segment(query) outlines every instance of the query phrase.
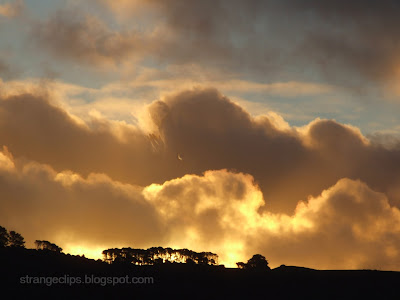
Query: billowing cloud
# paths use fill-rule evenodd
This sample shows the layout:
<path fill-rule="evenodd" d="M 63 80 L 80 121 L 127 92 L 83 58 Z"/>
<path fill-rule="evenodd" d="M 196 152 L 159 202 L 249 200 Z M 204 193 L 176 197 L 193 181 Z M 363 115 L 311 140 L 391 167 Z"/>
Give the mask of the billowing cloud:
<path fill-rule="evenodd" d="M 15 228 L 30 238 L 47 238 L 72 247 L 82 241 L 93 247 L 100 245 L 122 245 L 144 247 L 160 245 L 190 248 L 217 252 L 226 264 L 246 259 L 255 252 L 262 252 L 275 264 L 286 263 L 328 268 L 400 268 L 396 261 L 398 244 L 400 192 L 399 188 L 400 150 L 396 145 L 389 147 L 369 140 L 355 127 L 330 120 L 317 119 L 302 128 L 291 127 L 277 114 L 253 116 L 214 89 L 194 89 L 172 94 L 150 104 L 137 125 L 114 121 L 95 115 L 87 122 L 67 112 L 51 98 L 51 94 L 32 89 L 27 93 L 3 93 L 0 102 L 0 143 L 8 148 L 0 156 L 2 202 L 0 217 L 6 226 Z"/>
<path fill-rule="evenodd" d="M 257 249 L 265 253 L 269 253 L 272 260 L 287 256 L 287 264 L 297 264 L 297 261 L 303 261 L 305 265 L 328 269 L 333 268 L 346 268 L 399 269 L 399 242 L 398 235 L 400 228 L 400 210 L 390 205 L 388 199 L 384 194 L 375 192 L 363 182 L 346 179 L 341 179 L 335 185 L 324 191 L 318 197 L 312 197 L 305 201 L 298 204 L 295 214 L 290 219 L 295 224 L 304 224 L 303 229 L 295 233 L 288 231 L 269 236 L 263 233 L 258 233 L 265 238 L 256 240 Z"/>
<path fill-rule="evenodd" d="M 178 247 L 187 247 L 195 249 L 209 249 L 220 254 L 221 260 L 229 265 L 233 265 L 248 254 L 244 241 L 260 224 L 260 217 L 256 210 L 264 203 L 262 194 L 249 175 L 232 173 L 225 170 L 218 171 L 207 171 L 203 176 L 189 175 L 166 182 L 162 185 L 154 184 L 145 188 L 143 192 L 145 198 L 157 208 L 172 236 L 171 242 Z"/>
<path fill-rule="evenodd" d="M 194 90 L 180 93 L 162 101 L 153 103 L 150 110 L 155 117 L 156 123 L 168 148 L 185 156 L 185 165 L 189 167 L 188 172 L 199 173 L 197 168 L 205 168 L 202 170 L 226 168 L 239 170 L 253 175 L 259 183 L 264 194 L 270 200 L 267 207 L 274 210 L 287 211 L 294 207 L 298 200 L 306 198 L 310 194 L 317 195 L 320 191 L 327 188 L 343 177 L 363 180 L 379 191 L 387 192 L 398 183 L 399 149 L 386 149 L 380 145 L 371 144 L 356 128 L 330 120 L 316 120 L 302 128 L 290 128 L 270 116 L 252 117 L 244 110 L 213 90 Z M 398 204 L 399 198 L 393 195 L 392 201 Z M 290 188 L 283 188 L 284 181 Z"/>
<path fill-rule="evenodd" d="M 356 128 L 330 120 L 316 120 L 302 128 L 292 128 L 275 114 L 253 117 L 240 106 L 234 103 L 213 89 L 194 89 L 171 95 L 163 100 L 153 102 L 137 127 L 123 122 L 111 121 L 95 115 L 90 122 L 86 123 L 78 119 L 44 97 L 27 94 L 9 97 L 0 101 L 0 139 L 16 157 L 22 157 L 50 165 L 58 171 L 68 169 L 86 176 L 92 172 L 105 173 L 115 180 L 144 186 L 153 183 L 159 183 L 188 174 L 201 174 L 207 170 L 226 169 L 235 170 L 253 175 L 267 199 L 271 199 L 264 209 L 280 212 L 293 212 L 297 202 L 309 195 L 316 195 L 334 184 L 341 178 L 361 179 L 376 191 L 387 193 L 392 204 L 400 205 L 400 195 L 395 187 L 399 184 L 400 150 L 396 147 L 389 148 L 376 143 L 370 143 Z M 177 159 L 179 154 L 184 160 Z"/>
<path fill-rule="evenodd" d="M 102 172 L 115 177 L 143 184 L 154 179 L 154 175 L 165 164 L 161 160 L 163 154 L 157 153 L 153 150 L 151 139 L 136 128 L 125 124 L 116 122 L 111 123 L 106 120 L 94 118 L 92 123 L 88 125 L 74 118 L 63 110 L 50 104 L 45 98 L 37 97 L 28 94 L 11 97 L 1 101 L 1 139 L 11 150 L 15 155 L 50 164 L 58 170 L 71 169 L 87 175 L 91 172 Z"/>
<path fill-rule="evenodd" d="M 153 241 L 163 241 L 163 230 L 160 226 L 156 211 L 141 195 L 141 188 L 113 181 L 107 176 L 103 174 L 92 174 L 85 178 L 71 171 L 55 172 L 50 166 L 31 162 L 14 160 L 8 149 L 4 148 L 0 155 L 0 179 L 1 201 L 0 218 L 8 227 L 17 228 L 25 235 L 32 247 L 34 239 L 48 239 L 53 240 L 64 245 L 70 243 L 84 243 L 93 245 L 133 244 L 152 245 Z"/>
<path fill-rule="evenodd" d="M 92 174 L 85 179 L 78 174 L 67 171 L 57 173 L 51 167 L 37 163 L 14 160 L 10 152 L 5 148 L 0 154 L 0 185 L 2 192 L 0 216 L 5 226 L 20 230 L 31 244 L 35 238 L 49 239 L 73 251 L 83 246 L 89 249 L 121 246 L 149 247 L 158 245 L 214 251 L 220 255 L 220 261 L 232 267 L 236 262 L 245 260 L 256 252 L 265 253 L 273 267 L 282 263 L 321 268 L 363 268 L 400 269 L 398 249 L 400 245 L 400 210 L 390 205 L 385 194 L 375 192 L 362 182 L 344 178 L 318 196 L 299 203 L 293 215 L 259 212 L 264 202 L 263 195 L 251 175 L 231 172 L 226 170 L 208 171 L 202 175 L 188 175 L 159 184 L 153 184 L 143 188 L 114 181 L 105 175 Z"/>
<path fill-rule="evenodd" d="M 375 192 L 362 182 L 342 178 L 332 187 L 324 191 L 318 196 L 299 203 L 294 215 L 263 213 L 257 212 L 264 202 L 262 194 L 250 175 L 236 174 L 222 170 L 206 172 L 203 177 L 189 175 L 158 185 L 149 186 L 144 191 L 145 197 L 155 204 L 168 224 L 166 227 L 174 231 L 176 245 L 211 249 L 221 254 L 221 259 L 229 265 L 249 257 L 256 252 L 264 253 L 275 266 L 284 263 L 297 265 L 301 263 L 314 268 L 366 268 L 399 269 L 400 223 L 400 209 L 390 206 L 387 197 L 383 194 Z"/>
<path fill-rule="evenodd" d="M 24 2 L 17 0 L 0 3 L 0 22 L 13 30 L 2 30 L 2 39 L 8 40 L 1 50 L 0 70 L 0 136 L 0 196 L 0 225 L 21 232 L 32 246 L 33 239 L 48 239 L 71 251 L 123 246 L 141 247 L 170 246 L 217 252 L 224 263 L 231 265 L 258 252 L 264 254 L 274 266 L 284 263 L 321 268 L 378 268 L 399 270 L 400 144 L 397 135 L 396 103 L 379 106 L 380 99 L 399 95 L 399 34 L 398 1 L 307 2 L 214 0 L 196 1 L 157 0 L 69 2 L 66 6 L 29 6 L 24 12 Z M 342 121 L 318 118 L 301 127 L 290 126 L 284 116 L 269 109 L 309 119 L 309 115 L 336 116 Z M 62 76 L 60 81 L 34 78 L 42 67 Z M 342 122 L 352 118 L 361 128 L 376 131 L 366 136 L 356 127 Z M 345 104 L 364 93 L 369 95 L 361 103 Z M 22 81 L 4 81 L 14 77 L 17 69 L 26 78 Z M 375 108 L 382 116 L 374 118 Z"/>

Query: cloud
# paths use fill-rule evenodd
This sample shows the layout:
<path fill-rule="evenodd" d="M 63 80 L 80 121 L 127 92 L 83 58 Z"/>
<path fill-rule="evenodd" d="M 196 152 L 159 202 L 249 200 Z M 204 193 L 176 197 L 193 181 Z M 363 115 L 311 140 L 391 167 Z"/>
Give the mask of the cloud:
<path fill-rule="evenodd" d="M 400 154 L 398 139 L 381 133 L 365 137 L 358 128 L 332 120 L 317 119 L 302 127 L 291 127 L 281 115 L 267 110 L 263 115 L 252 116 L 239 102 L 218 92 L 261 93 L 278 97 L 296 97 L 329 95 L 339 86 L 368 91 L 376 87 L 391 88 L 395 95 L 398 81 L 398 45 L 392 42 L 398 37 L 397 3 L 393 1 L 338 3 L 329 2 L 294 3 L 287 1 L 213 1 L 191 2 L 167 1 L 103 1 L 113 11 L 115 19 L 95 10 L 88 13 L 76 9 L 62 10 L 40 21 L 31 21 L 31 38 L 38 46 L 51 52 L 60 64 L 61 59 L 109 69 L 141 62 L 156 67 L 140 74 L 129 84 L 109 84 L 100 89 L 88 88 L 54 82 L 41 82 L 46 88 L 38 87 L 37 83 L 0 81 L 0 145 L 8 147 L 0 153 L 0 191 L 5 197 L 0 204 L 0 219 L 31 239 L 45 238 L 74 247 L 77 240 L 92 247 L 165 245 L 216 251 L 228 264 L 247 259 L 256 252 L 263 252 L 274 264 L 287 263 L 329 268 L 335 267 L 400 268 L 397 264 Z M 23 2 L 17 1 L 0 6 L 0 16 L 13 17 L 20 15 Z M 150 104 L 138 114 L 137 107 L 131 109 L 133 94 Z M 11 65 L 0 60 L 0 73 L 10 78 Z M 157 89 L 170 93 L 150 103 L 157 95 Z M 161 64 L 166 70 L 154 71 Z M 131 236 L 132 228 L 141 228 Z M 78 218 L 78 225 L 69 224 Z"/>
<path fill-rule="evenodd" d="M 104 174 L 92 174 L 85 178 L 71 171 L 55 172 L 50 166 L 26 161 L 14 160 L 6 148 L 0 155 L 0 188 L 2 195 L 0 218 L 9 227 L 18 229 L 27 239 L 32 248 L 34 239 L 48 239 L 64 245 L 70 243 L 75 244 L 79 243 L 95 245 L 131 244 L 151 245 L 155 241 L 163 242 L 163 230 L 158 221 L 157 213 L 153 207 L 147 203 L 141 195 L 141 187 L 124 184 L 114 181 Z"/>
<path fill-rule="evenodd" d="M 373 191 L 363 182 L 346 179 L 341 179 L 332 187 L 322 192 L 319 196 L 312 198 L 305 202 L 300 202 L 291 221 L 308 224 L 308 228 L 295 234 L 274 235 L 261 241 L 259 250 L 271 254 L 271 258 L 284 256 L 288 257 L 288 263 L 292 264 L 302 260 L 306 265 L 322 268 L 359 268 L 398 269 L 397 261 L 399 244 L 398 233 L 400 229 L 400 210 L 396 207 L 390 206 L 388 199 L 384 194 Z"/>
<path fill-rule="evenodd" d="M 392 42 L 398 34 L 399 22 L 395 11 L 399 8 L 397 1 L 385 1 L 377 3 L 372 1 L 355 1 L 346 4 L 326 1 L 313 1 L 305 3 L 294 3 L 290 1 L 255 1 L 249 2 L 233 1 L 207 1 L 200 3 L 187 3 L 183 5 L 176 1 L 172 1 L 167 4 L 163 1 L 158 1 L 169 18 L 169 23 L 175 30 L 191 34 L 199 38 L 204 37 L 212 43 L 222 37 L 224 42 L 233 46 L 229 34 L 242 36 L 246 33 L 249 37 L 246 41 L 246 46 L 242 45 L 238 47 L 241 51 L 248 50 L 253 51 L 246 59 L 263 63 L 260 53 L 254 52 L 261 49 L 265 52 L 273 53 L 274 58 L 278 60 L 280 65 L 285 61 L 300 68 L 303 66 L 312 67 L 328 78 L 344 85 L 352 84 L 353 76 L 361 76 L 372 80 L 391 79 L 397 72 L 399 59 L 398 52 L 398 45 Z M 261 42 L 254 40 L 263 34 L 268 34 L 268 39 L 264 38 Z M 283 16 L 288 20 L 287 25 L 281 23 Z M 277 53 L 273 52 L 274 47 L 278 48 L 283 52 Z M 347 72 L 348 76 L 343 80 L 342 72 Z M 285 45 L 294 50 L 288 51 Z M 278 35 L 284 36 L 283 40 Z"/>
<path fill-rule="evenodd" d="M 24 3 L 23 0 L 16 0 L 4 4 L 0 4 L 0 16 L 11 18 L 15 17 L 20 15 L 24 7 Z"/>
<path fill-rule="evenodd" d="M 154 184 L 145 188 L 143 192 L 146 199 L 156 207 L 163 219 L 165 226 L 169 230 L 172 244 L 177 247 L 187 247 L 199 250 L 204 249 L 210 249 L 220 254 L 222 261 L 231 265 L 244 256 L 246 248 L 242 241 L 256 225 L 258 218 L 257 208 L 263 204 L 262 194 L 249 175 L 232 173 L 225 170 L 218 171 L 207 171 L 203 176 L 189 175 L 166 182 L 162 185 Z"/>
<path fill-rule="evenodd" d="M 350 126 L 341 124 L 333 120 L 316 120 L 303 128 L 292 128 L 288 131 L 287 126 L 279 127 L 270 116 L 251 117 L 245 110 L 213 89 L 184 91 L 154 104 L 149 108 L 156 117 L 158 126 L 166 145 L 175 152 L 185 154 L 185 164 L 190 167 L 188 171 L 199 174 L 199 168 L 204 170 L 225 168 L 238 170 L 254 175 L 264 194 L 271 201 L 267 204 L 268 209 L 289 211 L 299 199 L 303 199 L 310 194 L 315 195 L 332 185 L 341 178 L 346 177 L 363 180 L 378 190 L 384 192 L 398 181 L 396 174 L 399 167 L 399 149 L 388 150 L 379 145 L 370 145 L 367 139 L 356 129 Z M 286 199 L 278 203 L 274 201 L 278 199 Z M 283 188 L 282 183 L 291 187 Z M 397 197 L 391 201 L 398 201 Z"/>
<path fill-rule="evenodd" d="M 0 49 L 0 86 L 3 90 L 4 85 L 2 80 L 6 80 L 9 82 L 13 79 L 17 78 L 21 75 L 21 71 L 20 67 L 10 62 L 11 58 L 10 53 L 7 51 L 2 52 Z M 0 91 L 0 93 L 5 93 L 2 91 Z"/>
<path fill-rule="evenodd" d="M 0 60 L 0 75 L 3 75 L 0 78 L 3 77 L 8 77 L 8 76 L 10 73 L 10 67 L 2 60 Z"/>
<path fill-rule="evenodd" d="M 221 170 L 208 171 L 201 175 L 187 175 L 159 184 L 152 184 L 144 188 L 115 181 L 103 174 L 91 174 L 86 178 L 70 171 L 55 172 L 51 167 L 41 164 L 14 159 L 6 147 L 0 154 L 0 186 L 3 199 L 0 203 L 0 216 L 4 226 L 20 231 L 32 246 L 35 239 L 48 239 L 67 249 L 77 252 L 80 248 L 95 249 L 129 246 L 142 247 L 159 246 L 184 247 L 200 251 L 212 251 L 220 254 L 220 262 L 233 267 L 237 261 L 244 261 L 256 252 L 265 254 L 274 268 L 282 263 L 319 268 L 373 268 L 399 270 L 400 222 L 400 210 L 390 205 L 386 196 L 370 189 L 365 183 L 348 179 L 342 179 L 319 195 L 299 203 L 293 215 L 259 212 L 264 203 L 263 194 L 251 175 Z"/>
<path fill-rule="evenodd" d="M 183 89 L 187 89 L 195 87 L 201 87 L 206 88 L 210 86 L 213 86 L 221 90 L 229 92 L 242 92 L 261 93 L 273 95 L 277 95 L 283 97 L 294 97 L 303 96 L 322 95 L 327 94 L 333 91 L 334 87 L 328 85 L 305 82 L 299 82 L 293 81 L 285 82 L 263 83 L 259 83 L 250 81 L 233 79 L 216 79 L 212 80 L 201 78 L 195 80 L 192 78 L 193 74 L 189 77 L 180 76 L 180 78 L 174 74 L 175 78 L 140 80 L 135 80 L 129 85 L 139 87 L 144 87 L 161 88 L 165 91 L 167 90 L 174 91 L 172 86 L 179 86 Z M 189 72 L 182 72 L 187 74 Z"/>
<path fill-rule="evenodd" d="M 0 99 L 0 141 L 5 147 L 0 156 L 0 189 L 2 193 L 0 216 L 6 226 L 20 231 L 29 239 L 49 239 L 71 250 L 87 247 L 93 250 L 101 247 L 128 246 L 146 247 L 159 245 L 190 248 L 218 252 L 225 263 L 231 265 L 258 252 L 265 254 L 275 266 L 282 263 L 324 268 L 371 268 L 400 269 L 396 262 L 398 244 L 400 193 L 399 189 L 400 149 L 396 146 L 387 147 L 363 136 L 358 128 L 331 120 L 317 119 L 301 128 L 292 127 L 278 115 L 272 113 L 255 117 L 214 89 L 193 89 L 171 94 L 150 104 L 144 117 L 135 125 L 109 120 L 95 113 L 87 122 L 67 112 L 51 98 L 52 94 L 33 85 L 21 90 L 5 90 Z"/>
<path fill-rule="evenodd" d="M 396 126 L 395 128 L 381 131 L 376 131 L 372 133 L 367 136 L 370 141 L 371 139 L 371 143 L 384 145 L 386 148 L 391 149 L 399 149 L 400 145 L 400 126 Z"/>
<path fill-rule="evenodd" d="M 381 99 L 396 99 L 399 93 L 397 85 L 400 75 L 398 66 L 400 62 L 398 45 L 393 42 L 399 34 L 398 18 L 395 12 L 398 5 L 394 0 L 366 3 L 357 0 L 350 4 L 318 2 L 296 3 L 289 1 L 227 1 L 223 0 L 195 2 L 165 1 L 102 1 L 91 2 L 92 10 L 85 9 L 88 4 L 60 10 L 43 20 L 32 22 L 32 40 L 42 49 L 46 49 L 58 59 L 65 59 L 93 66 L 122 71 L 142 65 L 154 65 L 161 68 L 172 66 L 202 65 L 204 69 L 217 69 L 225 80 L 227 76 L 240 80 L 251 81 L 262 77 L 265 84 L 276 82 L 308 82 L 307 90 L 321 89 L 316 84 L 321 83 L 327 87 L 339 86 L 355 95 L 375 95 Z M 283 87 L 269 86 L 266 91 L 272 92 Z M 286 92 L 293 95 L 289 87 Z"/>
<path fill-rule="evenodd" d="M 160 167 L 164 169 L 163 154 L 154 152 L 150 137 L 137 128 L 122 122 L 111 122 L 98 116 L 93 116 L 91 124 L 86 124 L 77 118 L 70 115 L 60 108 L 49 103 L 45 97 L 28 94 L 16 95 L 1 101 L 0 115 L 1 139 L 16 156 L 22 157 L 49 164 L 58 170 L 71 169 L 86 175 L 92 172 L 107 173 L 115 178 L 119 178 L 141 184 L 158 179 L 154 177 Z M 163 173 L 160 178 L 164 178 L 165 174 Z"/>
<path fill-rule="evenodd" d="M 53 56 L 75 60 L 81 63 L 98 65 L 103 66 L 111 66 L 119 63 L 126 58 L 132 59 L 138 55 L 143 55 L 143 53 L 149 45 L 140 32 L 133 30 L 122 32 L 111 29 L 102 21 L 98 17 L 90 15 L 86 15 L 78 10 L 61 10 L 56 13 L 47 20 L 41 21 L 37 21 L 32 24 L 32 39 L 38 45 L 50 50 Z"/>
<path fill-rule="evenodd" d="M 156 48 L 143 54 L 163 63 L 176 64 L 196 63 L 216 67 L 226 72 L 254 76 L 261 75 L 268 83 L 272 80 L 289 81 L 294 75 L 297 81 L 324 81 L 334 85 L 350 88 L 358 93 L 369 93 L 378 82 L 380 90 L 390 89 L 394 96 L 398 96 L 397 83 L 399 79 L 399 46 L 394 42 L 399 34 L 399 23 L 397 15 L 398 2 L 391 0 L 377 2 L 371 1 L 353 1 L 349 3 L 322 1 L 309 1 L 305 3 L 294 3 L 290 1 L 227 1 L 223 0 L 194 2 L 168 1 L 103 1 L 97 1 L 112 11 L 116 18 L 122 18 L 125 24 L 129 19 L 148 16 L 147 21 L 137 21 L 145 24 L 149 28 L 162 28 L 164 39 L 155 40 Z"/>
<path fill-rule="evenodd" d="M 386 147 L 378 143 L 372 143 L 362 135 L 358 129 L 332 120 L 315 120 L 302 128 L 290 127 L 277 113 L 253 117 L 245 110 L 214 89 L 193 89 L 171 95 L 150 104 L 136 125 L 106 119 L 98 114 L 92 114 L 86 122 L 67 112 L 44 94 L 35 93 L 4 96 L 0 103 L 0 140 L 8 147 L 15 157 L 24 158 L 51 165 L 56 171 L 71 170 L 87 177 L 91 173 L 104 173 L 115 180 L 144 186 L 154 183 L 159 183 L 188 174 L 201 174 L 207 170 L 222 169 L 235 170 L 253 175 L 268 202 L 262 209 L 277 212 L 292 213 L 300 199 L 306 199 L 308 195 L 316 195 L 333 185 L 341 178 L 361 179 L 373 189 L 388 195 L 391 205 L 400 205 L 400 195 L 395 188 L 399 183 L 400 153 L 398 147 Z M 185 159 L 177 159 L 178 154 Z"/>
<path fill-rule="evenodd" d="M 364 268 L 399 269 L 398 259 L 399 255 L 400 209 L 390 206 L 387 197 L 370 189 L 364 182 L 342 179 L 319 195 L 299 203 L 294 215 L 263 213 L 257 211 L 264 204 L 263 195 L 250 175 L 221 171 L 208 171 L 202 176 L 187 175 L 160 185 L 152 185 L 144 189 L 145 197 L 156 205 L 167 223 L 166 227 L 174 232 L 175 242 L 180 246 L 187 246 L 199 248 L 209 248 L 221 254 L 221 260 L 230 265 L 234 265 L 237 261 L 246 259 L 256 252 L 265 254 L 275 267 L 281 263 L 297 265 L 301 264 L 317 268 Z"/>

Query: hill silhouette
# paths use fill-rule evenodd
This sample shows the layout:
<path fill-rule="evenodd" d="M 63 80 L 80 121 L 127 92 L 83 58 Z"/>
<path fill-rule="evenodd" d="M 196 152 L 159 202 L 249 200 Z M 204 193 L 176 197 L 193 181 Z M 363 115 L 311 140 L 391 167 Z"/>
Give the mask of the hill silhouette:
<path fill-rule="evenodd" d="M 134 299 L 138 298 L 163 299 L 174 298 L 197 299 L 250 299 L 258 297 L 277 299 L 360 299 L 364 298 L 397 299 L 399 294 L 400 272 L 367 270 L 318 270 L 301 267 L 283 265 L 272 270 L 266 265 L 262 255 L 256 254 L 246 263 L 246 268 L 226 268 L 221 265 L 206 263 L 197 263 L 189 257 L 185 262 L 155 261 L 151 263 L 134 263 L 130 260 L 95 260 L 63 253 L 52 245 L 51 249 L 27 249 L 22 246 L 15 247 L 5 246 L 0 247 L 0 284 L 3 295 L 11 295 L 10 299 L 35 299 L 39 297 L 43 299 L 89 299 L 93 298 L 104 299 Z M 169 248 L 154 247 L 146 250 L 126 248 L 135 253 L 147 253 L 156 249 L 162 251 Z M 197 252 L 186 249 L 174 250 L 195 256 Z M 262 261 L 256 268 L 251 264 Z"/>

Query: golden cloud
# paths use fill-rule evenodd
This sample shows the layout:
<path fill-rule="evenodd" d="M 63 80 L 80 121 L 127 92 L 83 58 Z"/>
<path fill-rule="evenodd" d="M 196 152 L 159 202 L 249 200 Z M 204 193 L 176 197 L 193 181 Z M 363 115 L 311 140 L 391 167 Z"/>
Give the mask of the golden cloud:
<path fill-rule="evenodd" d="M 213 89 L 191 89 L 171 95 L 148 105 L 147 118 L 152 126 L 146 128 L 108 120 L 99 115 L 85 122 L 68 113 L 45 93 L 14 93 L 2 95 L 0 102 L 0 141 L 6 148 L 0 153 L 0 217 L 3 226 L 15 228 L 30 240 L 47 239 L 76 250 L 80 243 L 93 248 L 127 246 L 147 247 L 161 245 L 219 252 L 222 262 L 231 265 L 260 251 L 270 258 L 272 266 L 284 263 L 323 268 L 381 268 L 400 269 L 397 260 L 400 194 L 398 190 L 400 163 L 400 153 L 397 147 L 388 148 L 368 141 L 357 128 L 330 120 L 316 120 L 301 128 L 290 127 L 279 115 L 251 116 L 245 109 Z"/>
<path fill-rule="evenodd" d="M 374 191 L 362 182 L 346 179 L 339 180 L 334 186 L 324 191 L 318 196 L 299 203 L 293 215 L 259 212 L 265 201 L 261 192 L 251 175 L 223 170 L 208 171 L 201 175 L 188 175 L 159 184 L 153 184 L 143 188 L 114 181 L 105 175 L 92 174 L 86 178 L 70 171 L 56 172 L 48 166 L 30 162 L 13 161 L 12 157 L 5 149 L 0 155 L 0 184 L 3 200 L 0 204 L 0 217 L 7 226 L 19 229 L 31 243 L 35 238 L 46 238 L 75 251 L 81 244 L 88 248 L 124 246 L 146 247 L 160 245 L 213 251 L 219 253 L 221 262 L 233 267 L 237 261 L 243 261 L 255 252 L 262 252 L 270 259 L 271 265 L 276 266 L 282 263 L 321 268 L 367 268 L 400 269 L 398 248 L 400 244 L 400 210 L 390 205 L 385 195 Z"/>
<path fill-rule="evenodd" d="M 36 93 L 33 89 L 30 93 L 5 95 L 0 102 L 0 139 L 16 157 L 24 157 L 31 160 L 51 165 L 56 171 L 71 170 L 85 176 L 93 172 L 106 174 L 115 180 L 145 186 L 154 183 L 160 183 L 189 174 L 199 175 L 208 170 L 219 169 L 233 169 L 250 174 L 257 180 L 263 193 L 271 200 L 265 208 L 271 211 L 291 213 L 300 199 L 304 199 L 309 195 L 316 195 L 342 178 L 360 179 L 377 191 L 387 193 L 392 204 L 396 205 L 400 203 L 399 193 L 393 192 L 399 181 L 400 155 L 396 147 L 389 148 L 368 141 L 357 128 L 330 120 L 316 120 L 301 128 L 291 127 L 276 114 L 253 117 L 242 107 L 213 89 L 193 89 L 170 95 L 149 105 L 142 118 L 138 126 L 110 120 L 94 113 L 86 122 L 67 112 L 44 93 Z M 179 154 L 184 160 L 177 159 Z"/>

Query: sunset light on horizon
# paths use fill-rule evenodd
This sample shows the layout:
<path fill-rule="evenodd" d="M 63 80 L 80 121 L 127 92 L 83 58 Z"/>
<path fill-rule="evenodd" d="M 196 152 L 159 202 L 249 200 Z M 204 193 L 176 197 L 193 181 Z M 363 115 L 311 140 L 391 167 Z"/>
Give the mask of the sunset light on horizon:
<path fill-rule="evenodd" d="M 23 234 L 27 248 L 35 248 L 35 240 L 49 241 L 61 247 L 65 253 L 103 260 L 103 250 L 118 248 L 148 249 L 154 247 L 188 250 L 218 258 L 218 264 L 233 268 L 258 253 L 266 257 L 272 269 L 284 264 L 319 269 L 371 269 L 400 271 L 400 90 L 399 86 L 400 32 L 400 1 L 371 1 L 209 0 L 199 1 L 153 0 L 118 1 L 108 0 L 0 0 L 0 225 Z M 171 260 L 180 261 L 177 252 L 168 252 Z"/>

